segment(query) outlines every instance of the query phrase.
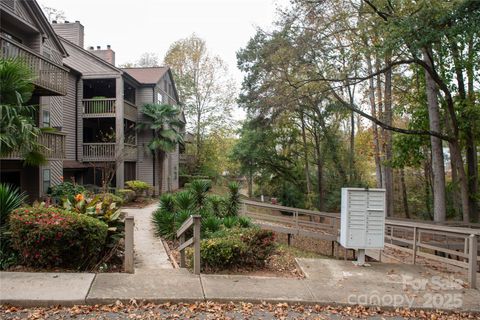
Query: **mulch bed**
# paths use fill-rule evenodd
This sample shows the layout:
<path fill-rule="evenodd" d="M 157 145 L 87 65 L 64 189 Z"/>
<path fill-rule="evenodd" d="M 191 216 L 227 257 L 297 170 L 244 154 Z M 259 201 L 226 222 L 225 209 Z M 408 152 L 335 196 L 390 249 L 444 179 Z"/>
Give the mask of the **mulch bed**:
<path fill-rule="evenodd" d="M 286 236 L 284 242 L 281 237 L 280 233 L 277 237 L 279 246 L 277 248 L 275 252 L 266 262 L 264 267 L 258 268 L 250 268 L 242 267 L 219 271 L 206 270 L 202 270 L 202 273 L 207 274 L 238 275 L 255 276 L 272 277 L 295 278 L 304 278 L 303 274 L 299 268 L 295 260 L 296 257 L 322 258 L 323 256 L 315 251 L 305 252 L 296 246 L 288 247 L 286 245 Z M 180 253 L 175 249 L 178 247 L 178 243 L 173 241 L 163 241 L 168 247 L 167 251 L 170 251 L 170 259 L 174 259 L 176 264 L 180 265 Z"/>

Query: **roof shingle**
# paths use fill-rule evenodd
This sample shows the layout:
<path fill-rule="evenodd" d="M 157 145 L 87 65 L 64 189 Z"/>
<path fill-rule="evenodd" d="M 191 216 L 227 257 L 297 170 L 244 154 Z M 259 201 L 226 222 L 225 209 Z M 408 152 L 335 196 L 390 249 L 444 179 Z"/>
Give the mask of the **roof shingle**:
<path fill-rule="evenodd" d="M 156 84 L 164 75 L 169 69 L 168 67 L 146 67 L 144 68 L 122 68 L 122 70 L 126 72 L 134 78 L 139 82 L 143 84 Z"/>

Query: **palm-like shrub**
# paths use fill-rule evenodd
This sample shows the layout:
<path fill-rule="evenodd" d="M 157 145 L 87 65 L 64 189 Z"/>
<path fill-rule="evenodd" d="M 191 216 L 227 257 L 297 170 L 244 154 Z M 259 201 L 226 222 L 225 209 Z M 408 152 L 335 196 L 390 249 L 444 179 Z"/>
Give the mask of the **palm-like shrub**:
<path fill-rule="evenodd" d="M 240 216 L 238 219 L 238 223 L 239 227 L 244 228 L 249 228 L 253 226 L 253 224 L 250 218 L 245 216 Z"/>
<path fill-rule="evenodd" d="M 207 194 L 211 187 L 211 183 L 210 180 L 194 180 L 190 185 L 189 190 L 193 196 L 195 203 L 196 208 L 202 208 L 206 205 L 207 199 Z"/>
<path fill-rule="evenodd" d="M 218 217 L 220 217 L 224 216 L 225 199 L 222 197 L 218 195 L 209 195 L 207 200 L 210 206 L 211 213 Z"/>
<path fill-rule="evenodd" d="M 19 208 L 27 199 L 26 193 L 20 191 L 18 188 L 11 185 L 10 184 L 0 183 L 0 225 L 1 227 L 5 226 L 8 220 L 8 217 L 13 210 Z"/>
<path fill-rule="evenodd" d="M 32 72 L 28 66 L 22 60 L 16 59 L 0 59 L 0 83 L 1 93 L 0 116 L 0 156 L 4 156 L 14 151 L 20 153 L 26 164 L 33 165 L 38 165 L 43 163 L 47 160 L 44 155 L 45 147 L 38 142 L 38 137 L 42 131 L 54 130 L 50 128 L 40 129 L 36 124 L 33 116 L 37 107 L 24 105 L 31 97 L 34 88 L 32 84 L 33 76 Z"/>
<path fill-rule="evenodd" d="M 165 210 L 162 208 L 158 208 L 153 214 L 152 220 L 154 224 L 157 237 L 160 236 L 165 238 L 171 240 L 175 239 L 175 231 L 176 233 L 175 224 L 175 213 Z"/>
<path fill-rule="evenodd" d="M 189 210 L 180 210 L 182 211 L 178 211 L 175 215 L 175 232 L 179 229 L 184 222 L 192 215 L 195 213 Z"/>
<path fill-rule="evenodd" d="M 203 218 L 201 223 L 202 225 L 202 230 L 206 235 L 212 234 L 220 230 L 222 224 L 222 220 L 219 218 L 215 216 L 210 216 Z"/>
<path fill-rule="evenodd" d="M 23 203 L 27 201 L 27 195 L 14 186 L 8 184 L 0 183 L 0 270 L 7 269 L 10 265 L 15 264 L 17 256 L 11 247 L 11 240 L 10 235 L 8 232 L 8 225 L 9 217 L 12 211 L 20 207 Z"/>
<path fill-rule="evenodd" d="M 236 216 L 240 207 L 240 195 L 239 191 L 240 189 L 240 185 L 236 182 L 232 182 L 228 184 L 229 193 L 228 198 L 226 204 L 226 215 L 229 216 Z"/>
<path fill-rule="evenodd" d="M 238 218 L 234 216 L 230 216 L 223 218 L 222 224 L 228 229 L 230 229 L 238 225 Z"/>
<path fill-rule="evenodd" d="M 170 212 L 174 212 L 175 206 L 175 198 L 172 194 L 168 193 L 167 193 L 160 195 L 160 199 L 159 208 L 160 208 L 165 211 Z"/>
<path fill-rule="evenodd" d="M 182 192 L 176 193 L 174 198 L 175 210 L 180 211 L 184 210 L 185 211 L 190 211 L 194 210 L 195 206 L 195 199 L 192 193 L 188 191 L 184 191 Z"/>

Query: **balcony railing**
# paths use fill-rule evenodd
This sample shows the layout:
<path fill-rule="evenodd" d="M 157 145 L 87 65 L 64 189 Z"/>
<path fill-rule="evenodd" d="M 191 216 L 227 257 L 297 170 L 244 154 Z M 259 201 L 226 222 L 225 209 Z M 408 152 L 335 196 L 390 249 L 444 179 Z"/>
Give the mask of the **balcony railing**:
<path fill-rule="evenodd" d="M 52 160 L 61 160 L 65 158 L 65 134 L 58 132 L 42 132 L 38 137 L 38 142 L 44 147 L 41 151 L 47 159 Z M 10 160 L 22 160 L 23 156 L 18 151 L 14 151 L 8 155 L 0 158 Z"/>
<path fill-rule="evenodd" d="M 33 83 L 43 91 L 42 94 L 47 95 L 67 95 L 67 79 L 68 69 L 49 60 L 25 46 L 9 39 L 3 36 L 0 36 L 0 50 L 2 59 L 11 59 L 15 58 L 19 59 L 28 65 L 31 69 L 34 75 Z"/>
<path fill-rule="evenodd" d="M 83 161 L 115 161 L 115 143 L 83 143 Z"/>
<path fill-rule="evenodd" d="M 83 117 L 115 117 L 115 109 L 116 98 L 106 98 L 102 99 L 82 99 L 83 107 Z"/>
<path fill-rule="evenodd" d="M 116 143 L 83 143 L 83 156 L 82 158 L 84 162 L 109 161 L 116 161 L 115 149 Z M 123 148 L 122 153 L 118 158 L 118 160 L 129 161 L 137 161 L 137 149 L 136 145 L 130 144 L 124 144 Z"/>
<path fill-rule="evenodd" d="M 137 108 L 138 107 L 134 104 L 126 100 L 124 100 L 124 118 L 136 122 L 138 117 Z"/>

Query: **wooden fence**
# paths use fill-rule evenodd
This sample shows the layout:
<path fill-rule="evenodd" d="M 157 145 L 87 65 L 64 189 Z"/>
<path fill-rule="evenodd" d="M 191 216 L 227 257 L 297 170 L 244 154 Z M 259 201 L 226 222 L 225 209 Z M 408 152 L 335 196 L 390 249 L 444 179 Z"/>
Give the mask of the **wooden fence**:
<path fill-rule="evenodd" d="M 194 258 L 193 256 L 194 272 L 196 275 L 200 274 L 200 243 L 201 221 L 201 215 L 192 215 L 187 219 L 177 231 L 176 235 L 179 240 L 179 245 L 177 249 L 180 251 L 180 267 L 184 268 L 186 267 L 185 250 L 188 247 L 192 245 L 194 246 Z M 193 225 L 193 237 L 185 241 L 187 231 L 191 229 Z"/>

